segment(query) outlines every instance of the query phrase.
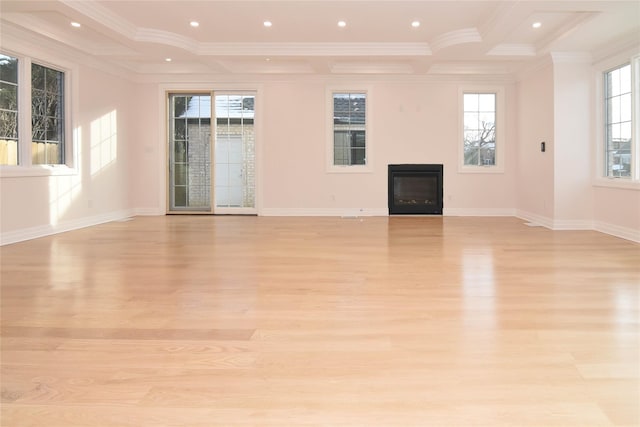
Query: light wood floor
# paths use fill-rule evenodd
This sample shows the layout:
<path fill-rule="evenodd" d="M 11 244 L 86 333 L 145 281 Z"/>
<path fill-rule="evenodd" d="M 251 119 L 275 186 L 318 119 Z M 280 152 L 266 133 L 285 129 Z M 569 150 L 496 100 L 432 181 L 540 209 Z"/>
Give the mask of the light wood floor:
<path fill-rule="evenodd" d="M 286 426 L 305 425 L 404 426 L 472 425 L 557 426 L 640 425 L 640 245 L 595 232 L 555 232 L 510 218 L 401 217 L 361 219 L 173 216 L 137 218 L 1 247 L 1 426 L 208 426 L 227 425 Z"/>

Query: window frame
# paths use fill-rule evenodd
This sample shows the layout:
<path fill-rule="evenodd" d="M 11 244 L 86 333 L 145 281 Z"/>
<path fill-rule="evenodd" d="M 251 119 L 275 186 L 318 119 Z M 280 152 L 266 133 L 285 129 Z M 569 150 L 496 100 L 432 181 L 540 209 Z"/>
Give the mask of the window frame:
<path fill-rule="evenodd" d="M 505 165 L 506 140 L 505 105 L 504 86 L 460 86 L 458 92 L 458 130 L 457 134 L 458 170 L 459 173 L 472 173 L 489 174 L 504 173 Z M 495 94 L 495 165 L 466 165 L 464 162 L 465 158 L 464 141 L 464 94 Z"/>
<path fill-rule="evenodd" d="M 79 129 L 74 128 L 75 107 L 77 103 L 77 81 L 74 77 L 77 73 L 77 65 L 62 61 L 55 60 L 44 55 L 30 55 L 2 47 L 1 53 L 18 59 L 18 165 L 0 165 L 0 178 L 11 177 L 57 176 L 78 175 L 77 147 L 80 136 Z M 63 103 L 64 115 L 63 136 L 64 134 L 63 163 L 59 164 L 32 164 L 32 107 L 31 100 L 32 94 L 31 75 L 32 63 L 64 73 Z"/>
<path fill-rule="evenodd" d="M 373 173 L 373 152 L 372 123 L 371 119 L 372 115 L 372 91 L 371 87 L 360 84 L 355 85 L 326 86 L 326 148 L 326 173 Z M 365 138 L 365 165 L 338 165 L 334 164 L 334 133 L 336 130 L 334 126 L 334 105 L 333 98 L 334 94 L 364 94 L 366 99 L 365 122 L 364 128 Z"/>
<path fill-rule="evenodd" d="M 17 67 L 16 70 L 16 83 L 5 81 L 2 82 L 13 85 L 15 83 L 16 95 L 16 106 L 15 110 L 6 110 L 11 112 L 15 111 L 16 117 L 16 129 L 15 129 L 17 138 L 15 138 L 16 146 L 16 163 L 14 164 L 10 163 L 2 166 L 8 166 L 15 165 L 19 164 L 20 158 L 19 146 L 19 142 L 21 131 L 19 124 L 20 110 L 22 102 L 20 98 L 21 93 L 20 88 L 22 79 L 20 75 L 19 69 L 20 65 L 20 59 L 12 55 L 5 55 L 4 52 L 0 52 L 3 56 L 12 58 L 16 60 Z M 9 136 L 7 140 L 15 140 Z M 4 138 L 1 134 L 0 138 Z"/>
<path fill-rule="evenodd" d="M 595 84 L 595 137 L 594 174 L 593 185 L 601 187 L 608 187 L 640 190 L 640 53 L 635 52 L 630 54 L 620 55 L 596 65 L 594 78 Z M 631 133 L 632 137 L 631 148 L 631 177 L 609 176 L 606 165 L 607 135 L 606 74 L 621 67 L 631 64 L 631 93 L 632 103 L 631 116 L 632 126 Z"/>

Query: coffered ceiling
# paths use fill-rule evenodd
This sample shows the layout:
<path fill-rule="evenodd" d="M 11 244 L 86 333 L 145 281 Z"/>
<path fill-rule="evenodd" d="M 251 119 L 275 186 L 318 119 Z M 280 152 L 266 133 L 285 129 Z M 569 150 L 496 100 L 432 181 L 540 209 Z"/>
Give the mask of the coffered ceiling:
<path fill-rule="evenodd" d="M 574 55 L 597 55 L 618 44 L 640 44 L 640 1 L 446 1 L 412 0 L 383 1 L 377 0 L 199 0 L 158 1 L 154 0 L 0 0 L 2 36 L 25 37 L 35 33 L 61 45 L 98 57 L 118 67 L 140 74 L 252 74 L 256 73 L 319 74 L 512 74 L 553 52 Z"/>

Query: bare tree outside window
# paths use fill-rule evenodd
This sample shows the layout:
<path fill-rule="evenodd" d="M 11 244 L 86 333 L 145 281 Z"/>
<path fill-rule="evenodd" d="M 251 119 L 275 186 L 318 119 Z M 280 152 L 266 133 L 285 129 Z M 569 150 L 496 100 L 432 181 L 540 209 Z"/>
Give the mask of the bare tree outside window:
<path fill-rule="evenodd" d="M 32 94 L 31 92 L 32 109 L 32 164 L 63 164 L 64 158 L 64 73 L 53 69 L 32 63 L 31 72 Z"/>
<path fill-rule="evenodd" d="M 496 163 L 496 93 L 465 93 L 463 97 L 464 111 L 464 128 L 463 132 L 464 144 L 464 165 L 481 166 L 494 166 Z"/>
<path fill-rule="evenodd" d="M 10 56 L 0 54 L 0 165 L 18 165 L 18 59 Z"/>

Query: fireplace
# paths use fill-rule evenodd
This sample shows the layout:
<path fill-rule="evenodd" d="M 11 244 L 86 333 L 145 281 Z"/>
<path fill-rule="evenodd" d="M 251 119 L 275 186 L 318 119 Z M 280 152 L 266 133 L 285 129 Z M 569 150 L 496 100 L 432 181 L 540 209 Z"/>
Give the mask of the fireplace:
<path fill-rule="evenodd" d="M 399 164 L 397 165 L 388 165 L 388 206 L 390 215 L 401 214 L 421 214 L 442 215 L 443 205 L 443 164 Z"/>

